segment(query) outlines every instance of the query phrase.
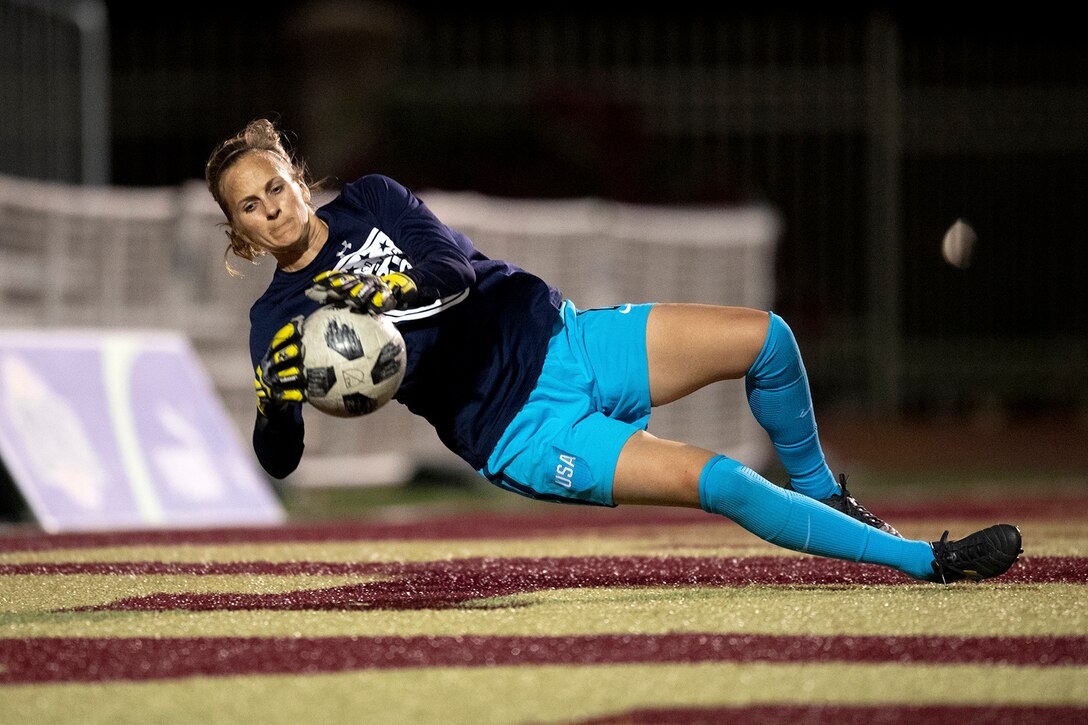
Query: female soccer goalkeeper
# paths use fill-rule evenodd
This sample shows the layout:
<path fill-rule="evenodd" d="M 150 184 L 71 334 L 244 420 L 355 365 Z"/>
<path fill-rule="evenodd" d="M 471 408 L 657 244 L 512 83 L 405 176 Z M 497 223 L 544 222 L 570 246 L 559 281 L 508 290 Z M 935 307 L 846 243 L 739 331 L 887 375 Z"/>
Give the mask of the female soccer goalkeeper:
<path fill-rule="evenodd" d="M 248 261 L 269 253 L 278 263 L 268 290 L 252 305 L 250 348 L 256 370 L 257 412 L 253 441 L 259 461 L 271 475 L 281 479 L 295 469 L 303 452 L 302 404 L 307 396 L 301 369 L 301 327 L 304 316 L 330 301 L 387 314 L 397 325 L 407 345 L 407 371 L 395 399 L 432 423 L 443 443 L 497 486 L 537 499 L 601 505 L 638 504 L 697 507 L 726 516 L 766 541 L 809 554 L 887 565 L 923 581 L 980 579 L 1004 574 L 1022 551 L 1018 528 L 1001 523 L 957 541 L 910 541 L 856 502 L 826 465 L 818 436 L 805 369 L 792 332 L 781 316 L 753 309 L 684 304 L 638 304 L 581 310 L 545 281 L 509 263 L 487 258 L 461 233 L 443 224 L 412 192 L 386 176 L 369 175 L 346 185 L 336 199 L 315 210 L 303 167 L 286 149 L 279 129 L 263 118 L 216 146 L 206 165 L 207 186 L 226 216 L 230 251 Z M 683 442 L 659 439 L 645 431 L 652 410 L 718 381 L 744 378 L 752 413 L 769 435 L 790 478 L 788 488 L 776 486 L 740 462 Z"/>

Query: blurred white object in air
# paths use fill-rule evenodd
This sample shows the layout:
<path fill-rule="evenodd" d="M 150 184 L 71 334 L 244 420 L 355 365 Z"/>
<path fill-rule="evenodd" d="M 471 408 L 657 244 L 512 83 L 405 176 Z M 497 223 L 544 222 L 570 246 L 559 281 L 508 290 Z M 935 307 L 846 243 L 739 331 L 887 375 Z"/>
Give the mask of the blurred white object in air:
<path fill-rule="evenodd" d="M 962 219 L 957 219 L 945 233 L 942 244 L 942 256 L 947 263 L 959 269 L 966 269 L 971 263 L 975 245 L 977 241 L 977 234 L 971 225 Z"/>

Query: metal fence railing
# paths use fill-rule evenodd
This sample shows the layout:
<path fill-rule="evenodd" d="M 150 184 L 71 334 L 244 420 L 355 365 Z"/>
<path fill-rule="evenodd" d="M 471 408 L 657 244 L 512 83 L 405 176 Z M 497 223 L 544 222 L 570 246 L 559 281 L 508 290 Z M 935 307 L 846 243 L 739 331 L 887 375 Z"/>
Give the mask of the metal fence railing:
<path fill-rule="evenodd" d="M 170 173 L 197 176 L 210 145 L 254 116 L 282 113 L 317 174 L 349 179 L 365 171 L 383 171 L 416 188 L 466 190 L 517 198 L 596 197 L 644 204 L 770 203 L 784 221 L 776 257 L 776 307 L 795 327 L 821 404 L 886 412 L 989 406 L 1088 409 L 1088 141 L 1088 59 L 1074 24 L 1033 22 L 1030 15 L 975 17 L 947 8 L 937 24 L 921 11 L 834 13 L 773 11 L 669 12 L 605 15 L 435 8 L 414 14 L 411 4 L 278 3 L 249 23 L 228 8 L 171 10 L 170 20 L 140 23 L 136 11 L 112 19 L 114 173 L 127 184 L 162 183 Z M 950 268 L 939 255 L 944 231 L 960 217 L 970 222 L 979 238 L 973 265 L 966 269 Z M 5 152 L 66 156 L 67 130 L 56 144 L 28 129 L 19 137 L 7 113 L 0 120 Z M 11 48 L 30 42 L 20 35 L 16 44 L 0 43 L 11 109 L 10 78 L 35 80 L 44 71 L 14 62 Z M 0 0 L 0 34 L 33 3 Z"/>
<path fill-rule="evenodd" d="M 554 131 L 557 147 L 585 145 L 596 115 L 608 118 L 615 143 L 598 143 L 594 162 L 618 171 L 601 183 L 620 197 L 652 194 L 676 204 L 715 195 L 738 199 L 765 198 L 781 210 L 786 224 L 777 254 L 777 308 L 796 322 L 816 388 L 830 399 L 880 412 L 999 405 L 1088 407 L 1088 227 L 1084 203 L 1088 189 L 1088 61 L 1074 35 L 1057 31 L 1033 35 L 1028 28 L 963 24 L 959 33 L 879 14 L 847 16 L 767 14 L 716 18 L 652 17 L 570 23 L 560 18 L 517 23 L 471 17 L 430 19 L 399 46 L 399 84 L 391 102 L 428 119 L 540 114 L 537 125 Z M 980 236 L 972 266 L 953 269 L 941 259 L 941 239 L 950 225 L 962 216 Z M 499 188 L 514 175 L 504 167 L 496 175 Z M 573 126 L 568 116 L 580 108 L 588 118 Z M 630 161 L 641 154 L 653 160 L 648 166 Z"/>
<path fill-rule="evenodd" d="M 0 4 L 0 122 L 0 173 L 104 185 L 110 181 L 110 139 L 109 122 L 110 90 L 109 37 L 105 4 L 96 0 L 73 2 L 51 2 L 47 0 L 3 0 Z"/>

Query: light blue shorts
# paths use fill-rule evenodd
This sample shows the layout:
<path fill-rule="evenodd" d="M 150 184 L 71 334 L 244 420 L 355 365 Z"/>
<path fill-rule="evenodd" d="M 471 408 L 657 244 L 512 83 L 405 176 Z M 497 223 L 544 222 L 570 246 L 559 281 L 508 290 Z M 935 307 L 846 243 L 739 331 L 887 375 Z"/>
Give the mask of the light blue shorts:
<path fill-rule="evenodd" d="M 497 486 L 532 498 L 559 502 L 614 506 L 612 494 L 613 477 L 620 451 L 632 434 L 647 427 L 651 409 L 646 344 L 646 323 L 652 304 L 628 305 L 579 311 L 572 302 L 566 300 L 547 352 L 540 377 L 528 400 L 503 433 L 480 473 Z"/>

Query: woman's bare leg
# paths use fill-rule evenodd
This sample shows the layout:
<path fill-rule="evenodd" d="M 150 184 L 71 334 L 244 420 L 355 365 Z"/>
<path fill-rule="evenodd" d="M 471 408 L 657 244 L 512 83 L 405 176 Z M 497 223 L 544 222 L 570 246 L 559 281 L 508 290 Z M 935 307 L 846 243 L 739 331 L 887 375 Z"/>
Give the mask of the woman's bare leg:
<path fill-rule="evenodd" d="M 651 400 L 654 406 L 663 405 L 683 397 L 713 382 L 744 377 L 761 351 L 768 332 L 769 316 L 767 312 L 747 308 L 689 304 L 656 304 L 651 311 L 647 323 L 647 343 Z"/>

